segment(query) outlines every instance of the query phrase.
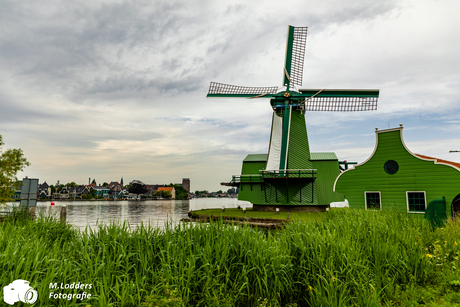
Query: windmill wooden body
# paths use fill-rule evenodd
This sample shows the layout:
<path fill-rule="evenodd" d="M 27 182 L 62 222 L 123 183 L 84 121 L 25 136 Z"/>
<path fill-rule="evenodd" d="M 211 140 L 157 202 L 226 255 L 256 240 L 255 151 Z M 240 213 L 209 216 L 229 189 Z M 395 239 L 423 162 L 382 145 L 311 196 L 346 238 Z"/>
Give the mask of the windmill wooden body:
<path fill-rule="evenodd" d="M 273 86 L 269 87 L 253 87 L 237 86 L 211 82 L 207 97 L 264 98 L 269 99 L 273 112 L 270 142 L 268 155 L 250 155 L 243 162 L 243 168 L 241 176 L 233 176 L 232 182 L 223 184 L 238 186 L 240 191 L 238 199 L 251 201 L 256 207 L 271 206 L 281 207 L 288 206 L 291 211 L 293 206 L 324 206 L 330 200 L 337 200 L 337 195 L 330 197 L 318 197 L 322 194 L 333 193 L 331 183 L 316 179 L 321 176 L 335 177 L 325 170 L 331 167 L 322 167 L 323 171 L 314 167 L 315 162 L 310 152 L 306 127 L 305 111 L 365 111 L 376 110 L 379 90 L 359 90 L 297 89 L 302 84 L 303 68 L 307 32 L 307 28 L 289 26 L 282 87 Z M 339 172 L 338 160 L 332 152 L 327 161 L 335 161 L 336 166 L 336 172 Z M 245 170 L 245 161 L 248 162 Z"/>

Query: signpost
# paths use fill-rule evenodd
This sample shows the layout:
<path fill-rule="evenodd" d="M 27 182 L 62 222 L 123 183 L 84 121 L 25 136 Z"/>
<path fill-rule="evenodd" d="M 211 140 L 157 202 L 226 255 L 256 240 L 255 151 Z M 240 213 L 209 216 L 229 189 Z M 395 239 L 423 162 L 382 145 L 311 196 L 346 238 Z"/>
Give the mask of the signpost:
<path fill-rule="evenodd" d="M 22 208 L 26 208 L 28 214 L 35 216 L 35 209 L 37 200 L 38 192 L 38 179 L 34 179 L 24 178 L 22 182 L 21 194 L 20 199 L 20 205 Z"/>

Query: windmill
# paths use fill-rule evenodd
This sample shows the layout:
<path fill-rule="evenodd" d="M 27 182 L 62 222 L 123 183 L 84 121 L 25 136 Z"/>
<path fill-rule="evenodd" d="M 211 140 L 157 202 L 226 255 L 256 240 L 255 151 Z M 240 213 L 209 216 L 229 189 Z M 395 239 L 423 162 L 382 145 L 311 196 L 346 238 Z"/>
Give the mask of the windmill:
<path fill-rule="evenodd" d="M 317 176 L 322 176 L 321 172 L 313 167 L 308 141 L 305 118 L 305 111 L 339 111 L 339 112 L 376 110 L 379 90 L 310 89 L 297 89 L 302 85 L 303 69 L 307 32 L 307 27 L 297 27 L 289 26 L 288 30 L 285 61 L 283 72 L 283 86 L 255 87 L 238 86 L 211 82 L 207 97 L 262 98 L 269 99 L 273 111 L 271 133 L 268 157 L 265 157 L 264 165 L 258 170 L 244 171 L 244 162 L 242 176 L 234 176 L 229 185 L 240 186 L 240 194 L 248 183 L 250 189 L 242 199 L 251 201 L 255 205 L 323 205 L 318 203 L 317 190 L 315 183 Z"/>

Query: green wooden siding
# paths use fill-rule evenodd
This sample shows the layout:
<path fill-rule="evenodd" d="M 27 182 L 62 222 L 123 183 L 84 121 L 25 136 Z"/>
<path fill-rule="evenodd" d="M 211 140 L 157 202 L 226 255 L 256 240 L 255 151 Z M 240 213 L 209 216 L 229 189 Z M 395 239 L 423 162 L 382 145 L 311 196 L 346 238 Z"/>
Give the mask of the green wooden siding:
<path fill-rule="evenodd" d="M 248 201 L 254 204 L 263 204 L 264 202 L 264 192 L 262 189 L 262 184 L 258 183 L 251 184 L 247 183 L 243 183 L 245 184 L 240 184 L 239 189 L 238 200 L 241 200 Z"/>
<path fill-rule="evenodd" d="M 262 185 L 259 183 L 257 183 L 258 179 L 253 181 L 256 183 L 241 183 L 239 186 L 239 190 L 238 199 L 241 200 L 248 201 L 252 203 L 260 204 L 263 200 L 263 196 Z M 260 175 L 260 170 L 264 170 L 268 154 L 249 154 L 243 161 L 241 175 Z"/>
<path fill-rule="evenodd" d="M 264 161 L 258 161 L 260 162 L 255 161 L 251 161 L 249 162 L 243 162 L 242 170 L 241 174 L 244 175 L 252 175 L 259 174 L 259 171 L 264 169 L 265 167 L 266 162 Z"/>
<path fill-rule="evenodd" d="M 343 201 L 345 199 L 341 193 L 333 191 L 333 187 L 335 180 L 340 173 L 339 168 L 338 160 L 334 161 L 313 161 L 313 168 L 317 170 L 317 178 L 315 181 L 316 187 L 316 191 L 318 195 L 318 205 L 327 205 L 333 202 Z"/>
<path fill-rule="evenodd" d="M 450 213 L 450 205 L 455 196 L 460 193 L 460 171 L 453 167 L 446 165 L 436 164 L 432 161 L 427 161 L 413 155 L 405 148 L 402 138 L 402 128 L 377 131 L 377 144 L 373 155 L 364 163 L 343 173 L 337 180 L 335 190 L 342 193 L 348 200 L 351 208 L 365 208 L 365 191 L 380 191 L 382 210 L 393 208 L 407 211 L 406 192 L 426 192 L 426 204 L 435 199 L 440 199 L 445 196 L 447 204 L 447 212 Z M 383 167 L 388 160 L 395 160 L 398 164 L 398 171 L 394 174 L 388 174 Z"/>
<path fill-rule="evenodd" d="M 310 152 L 307 133 L 306 127 L 305 116 L 298 111 L 293 110 L 291 116 L 291 122 L 289 134 L 288 161 L 287 169 L 311 169 L 313 168 L 312 164 L 310 160 Z"/>

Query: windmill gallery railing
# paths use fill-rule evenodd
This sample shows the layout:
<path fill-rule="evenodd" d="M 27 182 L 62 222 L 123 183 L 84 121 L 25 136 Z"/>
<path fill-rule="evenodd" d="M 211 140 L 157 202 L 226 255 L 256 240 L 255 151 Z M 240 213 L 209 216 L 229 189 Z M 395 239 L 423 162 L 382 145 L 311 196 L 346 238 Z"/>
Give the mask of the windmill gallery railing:
<path fill-rule="evenodd" d="M 254 174 L 236 175 L 232 176 L 232 179 L 230 183 L 234 184 L 249 183 L 261 183 L 265 180 L 276 179 L 305 179 L 309 178 L 313 180 L 317 178 L 316 177 L 317 169 L 287 169 L 285 170 L 261 170 L 259 174 Z"/>
<path fill-rule="evenodd" d="M 232 176 L 232 181 L 227 185 L 238 186 L 241 192 L 245 189 L 244 186 L 252 191 L 256 186 L 260 186 L 261 191 L 266 204 L 300 204 L 313 203 L 315 198 L 314 187 L 314 182 L 316 178 L 317 170 L 315 169 L 288 169 L 284 170 L 261 170 L 259 174 L 247 174 L 236 176 Z"/>

